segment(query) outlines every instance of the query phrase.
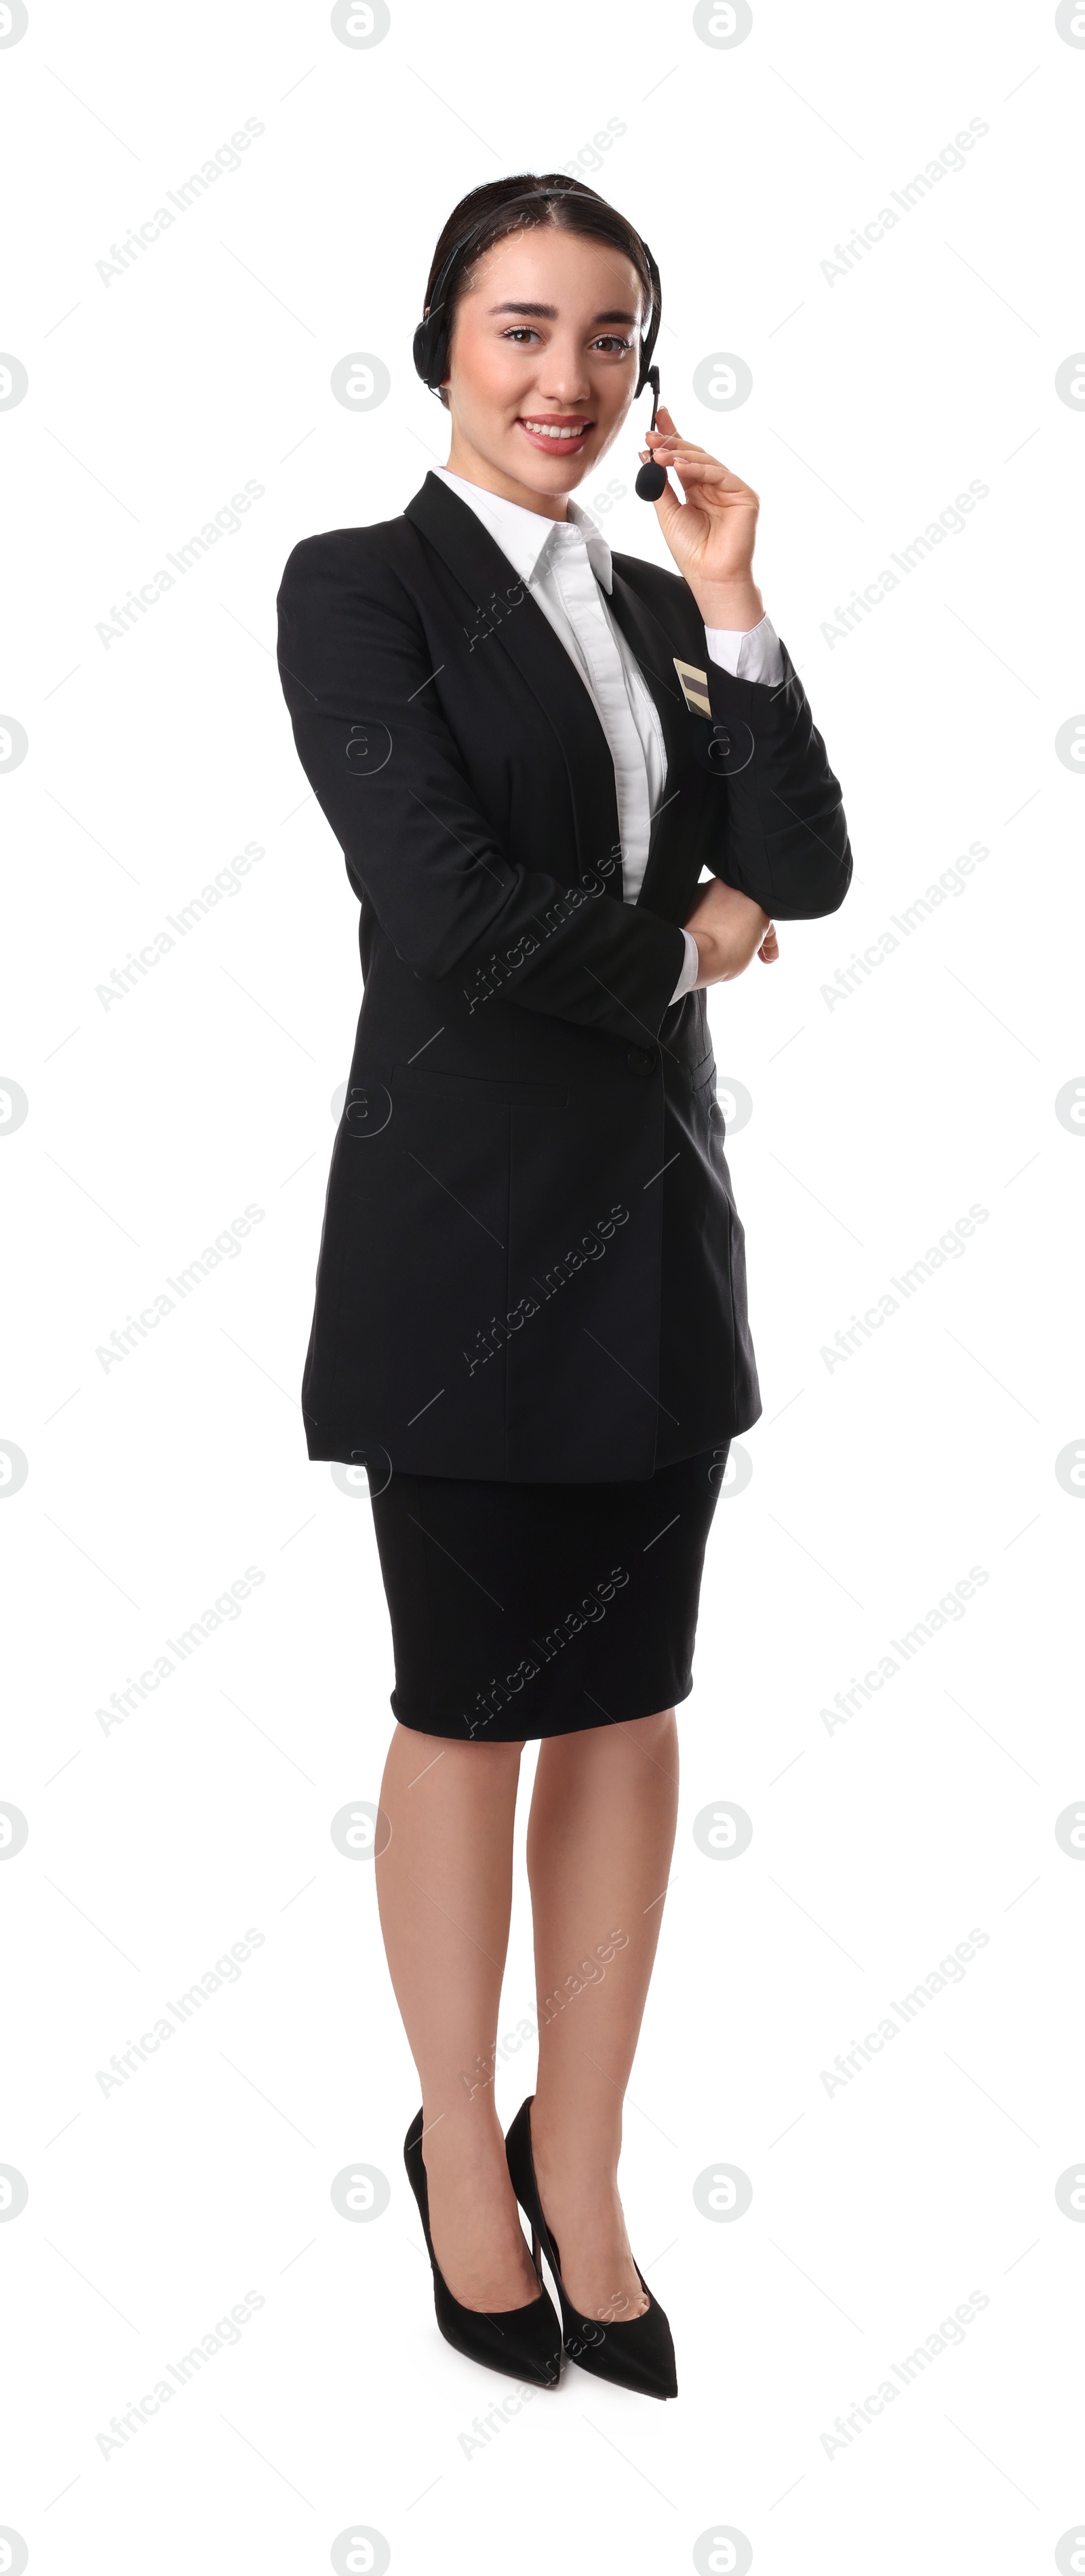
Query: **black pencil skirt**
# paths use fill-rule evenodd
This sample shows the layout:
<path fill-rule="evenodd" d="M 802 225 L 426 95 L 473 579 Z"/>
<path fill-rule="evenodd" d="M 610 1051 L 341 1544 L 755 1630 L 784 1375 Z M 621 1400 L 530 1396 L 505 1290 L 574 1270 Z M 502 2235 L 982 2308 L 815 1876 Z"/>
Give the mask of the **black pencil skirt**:
<path fill-rule="evenodd" d="M 395 1670 L 391 1707 L 404 1726 L 444 1739 L 508 1742 L 549 1737 L 646 1716 L 684 1700 L 689 1694 L 705 1547 L 731 1444 L 725 1442 L 639 1481 L 586 1484 L 518 1484 L 395 1473 L 371 1503 L 382 1574 L 392 1624 Z"/>

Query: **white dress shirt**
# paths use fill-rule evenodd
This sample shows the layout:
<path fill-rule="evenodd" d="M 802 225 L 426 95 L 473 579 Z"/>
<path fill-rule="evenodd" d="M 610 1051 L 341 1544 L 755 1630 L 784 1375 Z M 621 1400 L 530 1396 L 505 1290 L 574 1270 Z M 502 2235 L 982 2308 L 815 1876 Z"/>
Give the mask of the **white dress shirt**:
<path fill-rule="evenodd" d="M 634 904 L 644 879 L 652 819 L 664 797 L 667 767 L 665 745 L 658 713 L 637 659 L 608 606 L 612 577 L 611 548 L 588 514 L 570 498 L 566 521 L 553 521 L 440 467 L 439 478 L 473 508 L 547 617 L 587 687 L 606 736 L 614 764 L 622 864 L 623 900 Z M 781 647 L 767 615 L 749 632 L 705 628 L 708 656 L 734 676 L 775 685 L 784 677 Z M 694 987 L 700 966 L 695 938 L 685 930 L 686 958 L 671 1003 Z"/>

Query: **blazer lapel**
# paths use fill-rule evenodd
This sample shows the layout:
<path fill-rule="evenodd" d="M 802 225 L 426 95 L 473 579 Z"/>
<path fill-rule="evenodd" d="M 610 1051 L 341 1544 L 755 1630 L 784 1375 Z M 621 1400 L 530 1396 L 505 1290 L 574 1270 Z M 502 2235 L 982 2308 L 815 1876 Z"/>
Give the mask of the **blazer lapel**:
<path fill-rule="evenodd" d="M 577 864 L 581 879 L 605 857 L 619 853 L 620 837 L 613 763 L 607 739 L 589 694 L 547 618 L 475 512 L 431 472 L 405 508 L 405 513 L 454 574 L 472 605 L 465 619 L 464 651 L 484 633 L 509 654 L 556 733 L 566 764 L 575 823 Z M 604 877 L 605 891 L 621 900 L 620 869 Z M 485 671 L 485 654 L 479 654 L 480 677 Z"/>
<path fill-rule="evenodd" d="M 610 604 L 616 621 L 636 655 L 660 718 L 667 758 L 667 773 L 663 799 L 652 821 L 647 864 L 637 901 L 667 917 L 676 902 L 678 919 L 688 905 L 690 861 L 696 837 L 694 827 L 703 799 L 704 774 L 693 754 L 693 727 L 697 721 L 676 670 L 673 640 L 621 571 L 618 558 L 613 558 Z"/>

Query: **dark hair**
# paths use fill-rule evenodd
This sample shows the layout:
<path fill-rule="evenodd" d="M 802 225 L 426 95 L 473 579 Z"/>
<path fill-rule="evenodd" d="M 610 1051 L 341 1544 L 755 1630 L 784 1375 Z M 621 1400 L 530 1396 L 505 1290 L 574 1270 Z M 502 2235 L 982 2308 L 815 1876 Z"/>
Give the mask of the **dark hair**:
<path fill-rule="evenodd" d="M 642 289 L 642 334 L 655 298 L 643 241 L 630 222 L 584 182 L 561 171 L 538 175 L 528 173 L 480 185 L 457 203 L 439 236 L 431 263 L 424 301 L 426 308 L 445 263 L 478 225 L 482 227 L 464 264 L 454 268 L 444 296 L 448 346 L 459 298 L 471 288 L 477 263 L 497 242 L 522 229 L 549 227 L 603 240 L 620 251 L 632 262 Z M 553 189 L 552 201 L 529 206 L 511 203 L 529 191 Z M 447 392 L 440 388 L 440 400 L 448 408 Z"/>

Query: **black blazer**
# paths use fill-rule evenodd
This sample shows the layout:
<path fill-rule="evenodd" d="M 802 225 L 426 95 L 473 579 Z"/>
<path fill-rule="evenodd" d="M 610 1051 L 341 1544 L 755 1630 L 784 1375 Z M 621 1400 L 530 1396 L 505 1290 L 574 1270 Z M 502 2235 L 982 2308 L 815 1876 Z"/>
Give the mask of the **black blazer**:
<path fill-rule="evenodd" d="M 364 990 L 344 1111 L 332 1153 L 302 1400 L 309 1457 L 367 1462 L 374 1484 L 394 1470 L 512 1481 L 636 1480 L 747 1428 L 762 1410 L 747 1320 L 743 1236 L 731 1189 L 703 991 L 669 1004 L 685 958 L 680 928 L 705 868 L 751 896 L 775 919 L 809 918 L 839 907 L 852 866 L 838 786 L 788 655 L 779 688 L 737 681 L 708 659 L 703 621 L 685 580 L 636 557 L 614 555 L 611 607 L 643 670 L 666 736 L 667 780 L 637 904 L 624 905 L 613 759 L 588 693 L 548 620 L 473 510 L 432 473 L 397 519 L 305 538 L 289 556 L 279 594 L 279 668 L 301 763 L 341 845 L 356 895 Z"/>

